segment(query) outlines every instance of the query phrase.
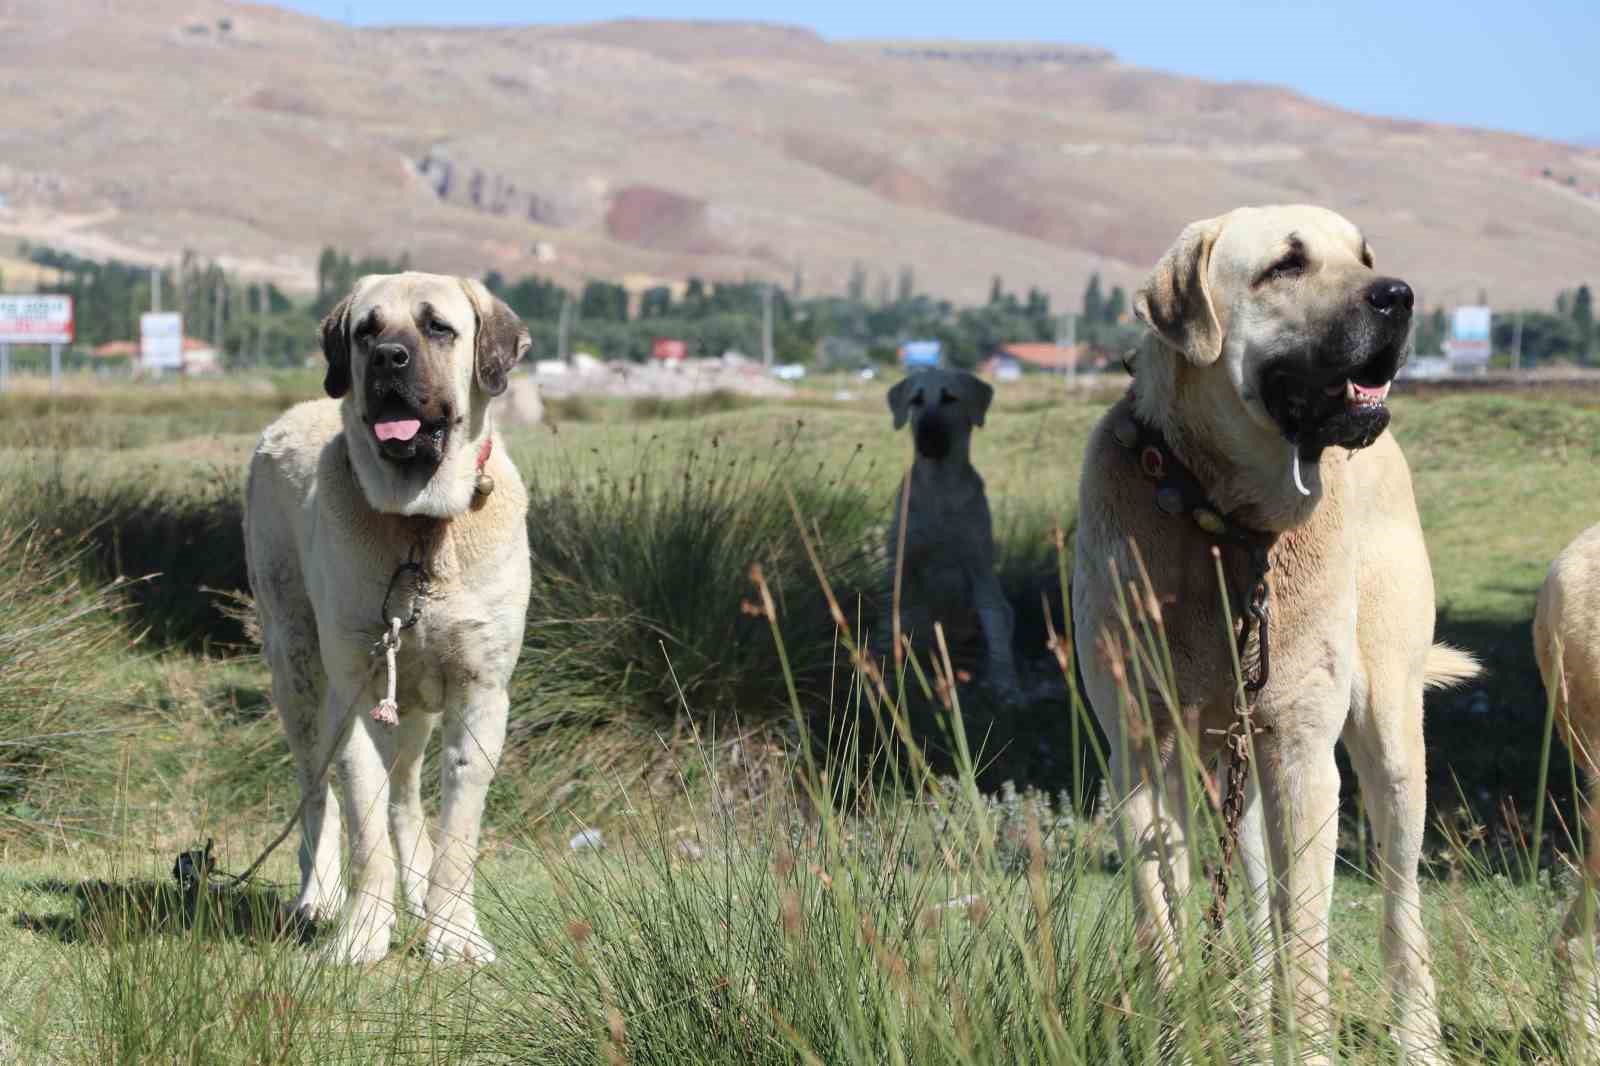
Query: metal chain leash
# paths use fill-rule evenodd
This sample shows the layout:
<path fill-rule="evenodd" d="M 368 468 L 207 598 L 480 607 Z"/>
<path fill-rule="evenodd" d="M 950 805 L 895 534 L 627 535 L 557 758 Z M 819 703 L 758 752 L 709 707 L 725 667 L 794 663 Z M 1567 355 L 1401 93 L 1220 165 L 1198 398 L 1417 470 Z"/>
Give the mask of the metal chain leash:
<path fill-rule="evenodd" d="M 1221 932 L 1229 889 L 1229 875 L 1237 849 L 1240 823 L 1243 815 L 1253 734 L 1261 731 L 1254 721 L 1254 698 L 1268 683 L 1270 668 L 1268 561 L 1266 548 L 1255 548 L 1251 554 L 1252 579 L 1241 629 L 1236 641 L 1236 651 L 1241 670 L 1245 670 L 1245 658 L 1253 628 L 1258 638 L 1257 672 L 1253 678 L 1246 676 L 1234 699 L 1234 716 L 1225 734 L 1224 749 L 1229 759 L 1229 771 L 1221 803 L 1223 820 L 1222 855 L 1212 875 L 1212 899 L 1206 919 L 1213 934 Z"/>

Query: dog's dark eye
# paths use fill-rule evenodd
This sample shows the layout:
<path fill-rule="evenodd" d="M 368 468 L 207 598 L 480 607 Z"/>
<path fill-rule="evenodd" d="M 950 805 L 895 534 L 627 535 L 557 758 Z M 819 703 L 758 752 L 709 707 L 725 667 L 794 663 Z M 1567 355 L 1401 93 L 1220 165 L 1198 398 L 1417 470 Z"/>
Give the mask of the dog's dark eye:
<path fill-rule="evenodd" d="M 1257 284 L 1297 277 L 1304 273 L 1307 264 L 1303 254 L 1297 251 L 1285 256 L 1264 271 L 1258 280 Z"/>
<path fill-rule="evenodd" d="M 913 395 L 910 401 L 909 400 L 911 406 L 921 407 L 924 403 L 924 399 L 923 394 L 919 391 Z"/>
<path fill-rule="evenodd" d="M 441 320 L 434 318 L 427 322 L 426 327 L 429 334 L 435 337 L 443 339 L 454 338 L 455 332 L 453 328 Z"/>
<path fill-rule="evenodd" d="M 940 401 L 941 406 L 955 403 L 957 399 L 954 395 L 947 391 L 941 390 Z"/>

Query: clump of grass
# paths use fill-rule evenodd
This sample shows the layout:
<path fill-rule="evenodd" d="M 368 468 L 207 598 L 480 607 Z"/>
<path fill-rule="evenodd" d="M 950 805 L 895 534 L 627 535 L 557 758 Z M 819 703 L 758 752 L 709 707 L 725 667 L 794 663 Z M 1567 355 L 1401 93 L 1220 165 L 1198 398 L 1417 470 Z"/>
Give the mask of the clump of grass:
<path fill-rule="evenodd" d="M 541 403 L 543 408 L 545 421 L 558 426 L 563 423 L 572 422 L 590 422 L 599 420 L 603 413 L 601 408 L 592 397 L 581 394 L 574 394 L 562 396 L 541 396 Z"/>
<path fill-rule="evenodd" d="M 669 397 L 654 395 L 640 396 L 629 404 L 629 414 L 635 420 L 688 418 L 743 409 L 762 403 L 761 399 L 724 388 L 718 388 L 707 392 L 680 397 Z"/>
<path fill-rule="evenodd" d="M 119 387 L 57 393 L 18 390 L 0 397 L 0 448 L 22 448 L 52 451 L 76 448 L 119 450 L 149 446 L 191 436 L 219 434 L 253 434 L 290 405 L 322 394 L 309 376 L 281 375 L 256 380 L 219 382 L 124 383 Z"/>
<path fill-rule="evenodd" d="M 584 475 L 563 471 L 532 478 L 529 529 L 533 568 L 527 637 L 515 680 L 514 714 L 540 721 L 579 719 L 598 723 L 634 711 L 672 716 L 684 707 L 703 716 L 731 710 L 755 720 L 787 712 L 785 683 L 773 672 L 765 625 L 740 608 L 750 586 L 738 578 L 759 563 L 776 590 L 790 632 L 797 685 L 808 707 L 825 707 L 837 672 L 833 628 L 785 501 L 790 485 L 803 501 L 830 569 L 847 589 L 869 589 L 876 580 L 871 526 L 881 520 L 866 471 L 797 470 L 805 461 L 798 423 L 763 452 L 734 450 L 715 437 L 680 448 L 640 440 L 631 452 Z"/>
<path fill-rule="evenodd" d="M 101 686 L 106 661 L 129 642 L 120 615 L 123 605 L 118 587 L 90 585 L 83 576 L 84 545 L 42 534 L 31 528 L 0 528 L 0 833 L 33 823 L 45 801 L 37 790 L 48 772 L 67 765 L 97 738 L 122 724 L 104 708 L 109 695 Z"/>
<path fill-rule="evenodd" d="M 83 543 L 74 557 L 92 580 L 129 580 L 124 593 L 130 602 L 130 624 L 156 643 L 200 650 L 210 647 L 237 648 L 246 642 L 239 619 L 220 610 L 215 590 L 241 590 L 248 587 L 242 536 L 242 472 L 219 467 L 174 489 L 132 468 L 110 475 L 86 470 L 71 474 L 59 462 L 36 471 L 17 463 L 4 500 L 10 518 Z"/>

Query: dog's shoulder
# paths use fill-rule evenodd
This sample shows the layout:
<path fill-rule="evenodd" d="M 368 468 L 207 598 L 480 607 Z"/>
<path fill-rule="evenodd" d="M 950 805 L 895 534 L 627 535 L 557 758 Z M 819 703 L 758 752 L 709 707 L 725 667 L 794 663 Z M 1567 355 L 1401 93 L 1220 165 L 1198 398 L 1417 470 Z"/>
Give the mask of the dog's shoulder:
<path fill-rule="evenodd" d="M 318 399 L 298 404 L 288 409 L 263 430 L 252 456 L 252 468 L 270 467 L 298 482 L 315 473 L 326 445 L 342 431 L 342 425 L 339 400 Z"/>

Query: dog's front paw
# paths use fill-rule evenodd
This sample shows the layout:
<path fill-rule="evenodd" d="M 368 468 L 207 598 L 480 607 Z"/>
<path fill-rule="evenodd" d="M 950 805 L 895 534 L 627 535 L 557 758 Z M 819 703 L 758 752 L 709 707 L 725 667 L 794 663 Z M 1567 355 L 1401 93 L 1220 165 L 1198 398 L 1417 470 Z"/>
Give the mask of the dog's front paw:
<path fill-rule="evenodd" d="M 382 961 L 389 953 L 392 929 L 390 925 L 374 919 L 357 923 L 346 922 L 341 927 L 331 943 L 329 950 L 331 958 L 336 962 L 352 965 L 370 964 Z"/>
<path fill-rule="evenodd" d="M 318 892 L 303 893 L 295 900 L 290 909 L 297 919 L 314 926 L 335 920 L 345 903 L 342 891 L 322 893 Z"/>
<path fill-rule="evenodd" d="M 425 950 L 429 959 L 434 963 L 445 965 L 464 963 L 475 965 L 489 965 L 496 961 L 497 956 L 494 948 L 475 924 L 467 928 L 444 927 L 434 923 L 428 930 Z"/>

